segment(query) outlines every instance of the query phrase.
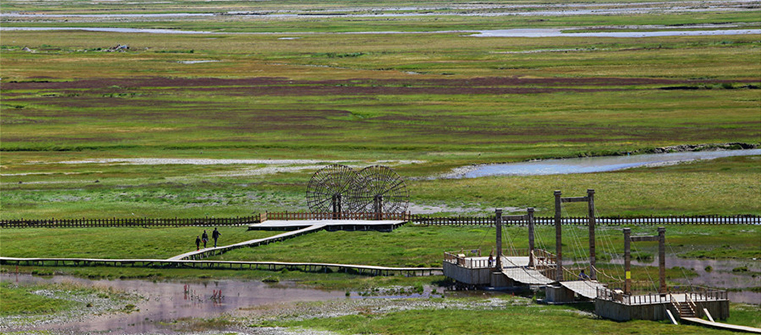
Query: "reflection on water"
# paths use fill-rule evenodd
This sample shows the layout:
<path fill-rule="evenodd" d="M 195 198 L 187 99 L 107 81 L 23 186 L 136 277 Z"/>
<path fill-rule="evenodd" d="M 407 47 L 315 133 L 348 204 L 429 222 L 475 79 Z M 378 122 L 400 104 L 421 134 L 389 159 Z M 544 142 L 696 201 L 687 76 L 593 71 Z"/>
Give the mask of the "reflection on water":
<path fill-rule="evenodd" d="M 722 157 L 741 156 L 758 156 L 762 153 L 761 149 L 749 149 L 745 150 L 709 151 L 638 155 L 594 157 L 546 160 L 505 164 L 484 165 L 478 167 L 459 176 L 463 178 L 473 178 L 497 175 L 544 175 L 561 174 L 605 172 L 637 167 L 661 165 L 698 160 L 708 160 Z"/>
<path fill-rule="evenodd" d="M 687 285 L 726 289 L 744 289 L 760 287 L 760 260 L 724 260 L 702 259 L 686 259 L 673 256 L 665 256 L 665 264 L 666 268 L 680 267 L 695 271 L 699 276 L 691 278 L 676 278 L 672 281 Z M 756 304 L 760 304 L 762 297 L 759 291 L 729 291 L 728 296 L 732 302 Z M 658 266 L 658 259 L 647 261 L 639 261 L 633 260 L 631 264 L 637 266 Z M 616 264 L 623 264 L 623 259 L 616 259 L 609 262 Z M 746 271 L 737 271 L 740 269 L 746 269 Z"/>

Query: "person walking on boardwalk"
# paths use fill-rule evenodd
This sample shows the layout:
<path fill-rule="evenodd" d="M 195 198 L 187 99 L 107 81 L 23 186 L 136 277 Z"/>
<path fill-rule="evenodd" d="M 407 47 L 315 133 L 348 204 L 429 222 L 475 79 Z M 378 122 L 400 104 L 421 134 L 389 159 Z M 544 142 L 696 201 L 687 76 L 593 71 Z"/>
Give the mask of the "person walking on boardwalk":
<path fill-rule="evenodd" d="M 214 246 L 216 249 L 217 245 L 217 241 L 219 236 L 221 236 L 221 233 L 217 230 L 216 226 L 214 230 L 212 233 L 212 237 L 214 240 Z"/>
<path fill-rule="evenodd" d="M 208 238 L 209 238 L 207 233 L 205 229 L 202 235 L 202 239 L 204 247 L 205 249 L 207 246 Z"/>
<path fill-rule="evenodd" d="M 195 242 L 197 247 L 197 251 L 201 250 L 200 249 L 200 246 L 201 240 L 199 236 L 198 235 Z"/>

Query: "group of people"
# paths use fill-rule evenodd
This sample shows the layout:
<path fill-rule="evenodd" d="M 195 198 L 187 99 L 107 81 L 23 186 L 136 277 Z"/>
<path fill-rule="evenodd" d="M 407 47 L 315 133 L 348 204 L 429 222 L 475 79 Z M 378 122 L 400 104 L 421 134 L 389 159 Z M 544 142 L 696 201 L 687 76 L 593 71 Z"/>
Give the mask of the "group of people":
<path fill-rule="evenodd" d="M 197 236 L 196 241 L 195 241 L 197 248 L 197 252 L 198 250 L 199 252 L 201 243 L 203 243 L 203 247 L 206 248 L 209 237 L 206 230 L 205 229 L 203 233 L 201 236 Z M 216 226 L 212 233 L 212 237 L 214 240 L 214 246 L 216 249 L 217 245 L 217 241 L 220 235 L 222 234 L 217 230 Z"/>

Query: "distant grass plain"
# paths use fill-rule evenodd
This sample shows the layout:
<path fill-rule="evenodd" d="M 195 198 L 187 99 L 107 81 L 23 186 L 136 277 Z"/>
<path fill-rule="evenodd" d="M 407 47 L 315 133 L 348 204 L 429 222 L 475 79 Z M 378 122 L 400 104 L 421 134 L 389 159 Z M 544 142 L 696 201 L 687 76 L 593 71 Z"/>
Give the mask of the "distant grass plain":
<path fill-rule="evenodd" d="M 314 168 L 265 175 L 244 172 L 264 165 L 128 165 L 116 163 L 64 164 L 60 162 L 105 158 L 300 159 L 368 165 L 387 160 L 408 180 L 412 202 L 424 206 L 477 207 L 489 211 L 496 207 L 535 207 L 548 210 L 555 188 L 570 194 L 597 188 L 602 215 L 754 214 L 760 212 L 759 158 L 735 158 L 679 166 L 582 175 L 528 177 L 496 177 L 457 180 L 425 179 L 464 165 L 638 152 L 669 145 L 736 142 L 759 143 L 759 35 L 633 38 L 474 38 L 461 33 L 381 34 L 337 34 L 331 33 L 178 35 L 35 31 L 4 31 L 1 48 L 2 71 L 2 218 L 169 216 L 243 216 L 255 212 L 306 209 L 303 193 Z M 129 52 L 101 52 L 119 43 L 131 46 Z M 394 161 L 412 161 L 417 163 L 394 165 Z"/>

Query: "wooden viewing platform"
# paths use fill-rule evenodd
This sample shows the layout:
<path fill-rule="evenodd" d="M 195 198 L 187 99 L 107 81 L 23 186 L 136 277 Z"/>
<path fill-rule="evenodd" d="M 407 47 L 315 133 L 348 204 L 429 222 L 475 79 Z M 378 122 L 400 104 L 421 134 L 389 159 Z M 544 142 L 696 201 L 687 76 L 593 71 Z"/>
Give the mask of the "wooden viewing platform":
<path fill-rule="evenodd" d="M 442 268 L 390 267 L 352 264 L 292 262 L 233 261 L 191 260 L 159 259 L 102 259 L 80 258 L 24 258 L 0 257 L 0 264 L 5 265 L 32 266 L 101 266 L 124 267 L 174 268 L 232 269 L 237 270 L 241 269 L 279 271 L 284 269 L 311 272 L 337 272 L 354 273 L 362 275 L 379 276 L 390 276 L 398 274 L 408 276 L 442 275 Z"/>
<path fill-rule="evenodd" d="M 339 230 L 360 231 L 368 231 L 372 230 L 381 231 L 391 231 L 406 223 L 406 220 L 371 220 L 321 219 L 304 219 L 300 220 L 268 220 L 258 223 L 248 225 L 248 230 L 288 230 L 303 229 L 312 226 L 320 226 L 331 231 Z"/>

